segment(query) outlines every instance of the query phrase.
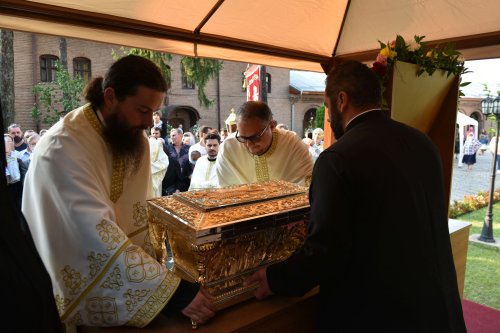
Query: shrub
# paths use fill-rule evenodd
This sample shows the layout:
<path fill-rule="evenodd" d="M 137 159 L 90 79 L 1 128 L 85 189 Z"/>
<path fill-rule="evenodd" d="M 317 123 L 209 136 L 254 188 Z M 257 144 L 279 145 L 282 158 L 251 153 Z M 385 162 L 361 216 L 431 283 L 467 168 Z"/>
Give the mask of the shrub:
<path fill-rule="evenodd" d="M 454 200 L 449 209 L 449 218 L 455 218 L 467 213 L 474 211 L 487 206 L 489 201 L 489 192 L 482 191 L 475 195 L 468 195 L 463 197 L 465 198 L 461 201 Z M 500 188 L 494 191 L 493 198 L 493 203 L 500 202 Z"/>

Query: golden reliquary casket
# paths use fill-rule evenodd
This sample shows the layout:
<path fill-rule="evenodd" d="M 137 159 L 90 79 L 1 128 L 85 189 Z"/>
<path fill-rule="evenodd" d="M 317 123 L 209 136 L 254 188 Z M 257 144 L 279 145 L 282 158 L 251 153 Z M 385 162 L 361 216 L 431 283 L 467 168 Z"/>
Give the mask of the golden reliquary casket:
<path fill-rule="evenodd" d="M 309 214 L 308 188 L 284 181 L 269 181 L 221 188 L 177 193 L 171 196 L 148 200 L 148 214 L 152 239 L 158 259 L 181 277 L 192 282 L 198 282 L 205 287 L 214 298 L 217 309 L 221 309 L 252 297 L 252 292 L 257 286 L 243 286 L 244 279 L 259 268 L 286 259 L 304 242 Z M 168 253 L 165 257 L 165 237 L 168 241 Z M 167 264 L 172 259 L 174 264 Z"/>

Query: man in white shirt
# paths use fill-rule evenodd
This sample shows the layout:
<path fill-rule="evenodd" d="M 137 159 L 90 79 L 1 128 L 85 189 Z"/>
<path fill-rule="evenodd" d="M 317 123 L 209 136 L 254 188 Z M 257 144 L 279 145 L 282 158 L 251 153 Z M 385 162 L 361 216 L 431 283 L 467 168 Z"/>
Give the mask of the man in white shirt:
<path fill-rule="evenodd" d="M 193 164 L 197 163 L 193 159 L 192 161 L 191 154 L 194 150 L 199 152 L 201 156 L 203 156 L 207 154 L 206 146 L 204 138 L 212 129 L 211 127 L 207 126 L 201 126 L 198 132 L 199 142 L 196 143 L 190 146 L 189 151 L 189 161 Z"/>
<path fill-rule="evenodd" d="M 18 154 L 18 158 L 19 158 L 25 163 L 30 163 L 27 161 L 31 160 L 31 156 L 36 145 L 41 136 L 35 133 L 31 135 L 26 139 L 27 147 L 26 149 L 19 152 Z"/>
<path fill-rule="evenodd" d="M 237 130 L 234 136 L 228 137 L 221 146 L 216 165 L 217 176 L 220 186 L 225 186 L 272 180 L 283 180 L 299 184 L 306 185 L 310 179 L 312 172 L 313 162 L 306 145 L 301 142 L 297 136 L 290 132 L 276 129 L 276 123 L 273 119 L 271 109 L 263 102 L 250 101 L 243 104 L 237 112 L 236 120 Z"/>
<path fill-rule="evenodd" d="M 323 137 L 324 133 L 323 129 L 319 128 L 315 128 L 313 132 L 313 136 L 311 145 L 309 148 L 309 152 L 314 160 L 315 162 L 323 150 Z"/>
<path fill-rule="evenodd" d="M 197 160 L 191 179 L 189 190 L 192 190 L 208 188 L 214 188 L 218 187 L 218 183 L 215 165 L 221 139 L 219 135 L 215 133 L 210 133 L 205 136 L 205 140 L 207 155 L 202 156 Z"/>
<path fill-rule="evenodd" d="M 159 111 L 155 111 L 154 113 L 153 111 L 153 124 L 152 128 L 157 128 L 160 132 L 160 137 L 164 139 L 165 138 L 167 137 L 168 131 L 167 125 L 161 119 L 161 114 Z"/>

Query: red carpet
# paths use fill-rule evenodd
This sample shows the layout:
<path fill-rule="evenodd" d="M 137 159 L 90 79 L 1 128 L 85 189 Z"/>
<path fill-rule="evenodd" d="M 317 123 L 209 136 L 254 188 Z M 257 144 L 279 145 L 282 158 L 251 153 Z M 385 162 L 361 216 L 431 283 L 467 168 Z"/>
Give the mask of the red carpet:
<path fill-rule="evenodd" d="M 464 299 L 462 302 L 464 317 L 468 333 L 500 333 L 500 311 L 477 303 Z"/>

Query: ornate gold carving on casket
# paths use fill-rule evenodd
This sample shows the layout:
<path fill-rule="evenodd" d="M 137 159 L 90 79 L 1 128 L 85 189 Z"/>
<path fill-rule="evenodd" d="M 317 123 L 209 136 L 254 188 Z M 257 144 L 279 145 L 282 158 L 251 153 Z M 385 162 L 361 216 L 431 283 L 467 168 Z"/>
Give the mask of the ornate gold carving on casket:
<path fill-rule="evenodd" d="M 157 224 L 166 225 L 169 248 L 169 257 L 173 258 L 173 270 L 184 279 L 196 281 L 205 286 L 216 299 L 219 309 L 249 298 L 254 286 L 242 286 L 244 278 L 259 268 L 285 259 L 302 244 L 305 238 L 309 209 L 307 188 L 283 181 L 269 181 L 223 188 L 179 193 L 171 196 L 158 198 L 148 201 L 148 208 L 151 236 L 156 247 L 161 246 L 165 236 Z M 171 259 L 164 256 L 158 256 L 160 261 Z M 156 248 L 157 255 L 164 250 Z"/>

